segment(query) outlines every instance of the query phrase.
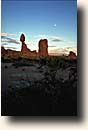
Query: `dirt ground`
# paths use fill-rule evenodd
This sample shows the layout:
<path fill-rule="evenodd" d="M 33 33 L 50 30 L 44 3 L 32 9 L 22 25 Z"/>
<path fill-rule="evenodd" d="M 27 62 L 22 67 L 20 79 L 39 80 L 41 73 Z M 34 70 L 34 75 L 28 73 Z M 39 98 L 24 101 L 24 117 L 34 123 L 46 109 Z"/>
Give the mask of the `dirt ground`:
<path fill-rule="evenodd" d="M 64 69 L 56 67 L 56 68 L 49 67 L 48 65 L 42 65 L 38 63 L 34 63 L 30 64 L 27 60 L 28 65 L 18 65 L 18 63 L 14 64 L 13 62 L 5 63 L 2 62 L 1 67 L 1 81 L 2 101 L 2 115 L 44 115 L 48 116 L 46 115 L 64 116 L 62 115 L 71 116 L 77 116 L 77 67 L 76 63 L 69 66 L 64 68 Z"/>

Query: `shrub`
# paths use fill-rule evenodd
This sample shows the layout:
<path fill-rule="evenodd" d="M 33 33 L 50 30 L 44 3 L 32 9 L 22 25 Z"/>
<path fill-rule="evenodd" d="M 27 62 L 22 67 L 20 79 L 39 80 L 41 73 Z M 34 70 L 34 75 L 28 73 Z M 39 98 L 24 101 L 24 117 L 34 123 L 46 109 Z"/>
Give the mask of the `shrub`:
<path fill-rule="evenodd" d="M 9 66 L 5 65 L 5 69 L 9 68 L 7 67 Z"/>

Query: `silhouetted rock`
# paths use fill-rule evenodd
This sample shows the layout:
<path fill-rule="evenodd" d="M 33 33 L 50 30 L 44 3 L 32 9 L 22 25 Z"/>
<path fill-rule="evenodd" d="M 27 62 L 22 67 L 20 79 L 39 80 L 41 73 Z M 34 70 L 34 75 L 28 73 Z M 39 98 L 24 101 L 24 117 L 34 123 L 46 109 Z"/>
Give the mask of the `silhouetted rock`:
<path fill-rule="evenodd" d="M 24 34 L 21 34 L 20 39 L 21 42 L 23 43 L 25 41 L 25 37 Z"/>
<path fill-rule="evenodd" d="M 33 56 L 37 56 L 37 54 L 36 50 L 32 50 L 34 51 L 31 51 L 31 55 Z"/>
<path fill-rule="evenodd" d="M 1 56 L 4 56 L 7 52 L 3 46 L 1 48 Z"/>
<path fill-rule="evenodd" d="M 46 39 L 41 39 L 39 42 L 39 56 L 48 56 L 48 40 Z"/>
<path fill-rule="evenodd" d="M 25 53 L 30 52 L 30 49 L 28 49 L 26 44 L 24 43 L 22 43 L 22 45 L 21 52 Z"/>
<path fill-rule="evenodd" d="M 75 59 L 77 58 L 76 54 L 74 52 L 70 51 L 68 57 L 68 58 Z"/>
<path fill-rule="evenodd" d="M 21 52 L 24 58 L 25 56 L 26 58 L 30 56 L 37 56 L 37 54 L 36 50 L 32 51 L 28 48 L 27 49 L 27 45 L 25 43 L 25 38 L 24 34 L 21 34 L 20 40 L 22 43 Z"/>
<path fill-rule="evenodd" d="M 18 55 L 19 57 L 20 51 L 10 50 L 12 49 L 5 49 L 2 45 L 1 50 L 1 55 L 4 59 L 5 57 L 8 58 L 6 57 L 11 58 L 12 55 L 13 57 Z"/>
<path fill-rule="evenodd" d="M 12 49 L 7 49 L 7 54 L 10 55 L 18 54 L 19 52 L 20 51 L 10 50 Z"/>
<path fill-rule="evenodd" d="M 49 55 L 48 54 L 48 40 L 46 39 L 41 39 L 38 44 L 39 49 L 37 53 L 36 50 L 31 51 L 27 46 L 25 43 L 25 38 L 24 34 L 21 34 L 20 39 L 21 43 L 22 41 L 21 51 L 12 50 L 10 49 L 6 49 L 3 47 L 1 47 L 1 56 L 5 58 L 14 59 L 18 59 L 20 57 L 24 58 L 28 58 L 34 56 L 35 57 L 39 56 L 39 58 L 42 57 L 42 58 L 47 56 L 51 56 Z M 77 57 L 75 53 L 71 51 L 70 50 L 68 57 L 70 59 L 76 59 Z M 56 64 L 57 61 L 53 61 L 55 62 L 50 61 L 53 62 L 51 64 L 51 66 L 54 66 L 52 67 L 56 66 L 57 62 Z M 45 64 L 47 63 L 44 63 L 44 59 L 42 60 L 43 62 L 41 63 L 42 65 Z M 65 57 L 64 55 L 63 57 Z M 64 64 L 63 65 L 64 67 Z"/>
<path fill-rule="evenodd" d="M 30 52 L 30 49 L 28 49 L 26 44 L 25 43 L 25 38 L 24 34 L 22 34 L 21 33 L 20 40 L 22 43 L 21 52 L 24 53 Z"/>

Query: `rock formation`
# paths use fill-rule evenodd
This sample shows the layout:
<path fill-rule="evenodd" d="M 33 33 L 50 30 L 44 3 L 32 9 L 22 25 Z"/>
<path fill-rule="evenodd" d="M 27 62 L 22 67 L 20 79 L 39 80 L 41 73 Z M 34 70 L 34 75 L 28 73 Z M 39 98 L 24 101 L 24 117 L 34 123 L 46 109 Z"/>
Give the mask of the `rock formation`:
<path fill-rule="evenodd" d="M 48 40 L 46 39 L 41 39 L 39 42 L 39 56 L 48 56 Z"/>
<path fill-rule="evenodd" d="M 19 57 L 28 58 L 34 56 L 35 57 L 39 56 L 42 57 L 51 56 L 49 55 L 48 54 L 48 40 L 46 39 L 41 39 L 38 44 L 39 49 L 37 53 L 36 50 L 31 51 L 28 47 L 27 49 L 27 45 L 25 43 L 25 38 L 24 34 L 21 34 L 20 38 L 21 44 L 22 42 L 21 51 L 12 50 L 10 49 L 5 49 L 2 45 L 1 50 L 1 56 L 3 57 L 7 56 L 5 57 L 14 57 L 12 58 L 17 57 L 15 58 Z M 75 53 L 71 51 L 70 51 L 68 56 L 66 56 L 70 59 L 76 59 L 77 57 Z"/>
<path fill-rule="evenodd" d="M 37 56 L 38 55 L 36 51 L 37 50 L 31 51 L 28 47 L 27 49 L 27 45 L 25 43 L 25 38 L 24 34 L 21 34 L 20 39 L 20 40 L 22 43 L 21 52 L 24 58 L 25 56 L 26 58 L 32 56 Z"/>
<path fill-rule="evenodd" d="M 25 38 L 24 34 L 21 34 L 20 39 L 20 40 L 22 43 L 21 51 L 22 53 L 26 53 L 30 51 L 30 49 L 28 49 L 26 44 L 25 43 Z"/>
<path fill-rule="evenodd" d="M 71 51 L 70 50 L 68 57 L 68 58 L 72 59 L 76 59 L 77 57 L 75 53 Z"/>
<path fill-rule="evenodd" d="M 29 58 L 31 56 L 38 56 L 38 52 L 37 54 L 36 50 L 31 51 L 28 47 L 27 49 L 27 45 L 25 43 L 25 38 L 24 34 L 21 34 L 20 39 L 21 43 L 22 41 L 21 51 L 17 51 L 9 49 L 5 49 L 2 45 L 1 50 L 1 55 L 2 57 L 6 57 L 10 58 L 8 57 L 12 58 L 10 57 L 15 58 L 21 57 L 25 58 Z"/>
<path fill-rule="evenodd" d="M 7 52 L 3 46 L 1 46 L 1 56 L 6 56 L 4 55 L 8 53 Z"/>

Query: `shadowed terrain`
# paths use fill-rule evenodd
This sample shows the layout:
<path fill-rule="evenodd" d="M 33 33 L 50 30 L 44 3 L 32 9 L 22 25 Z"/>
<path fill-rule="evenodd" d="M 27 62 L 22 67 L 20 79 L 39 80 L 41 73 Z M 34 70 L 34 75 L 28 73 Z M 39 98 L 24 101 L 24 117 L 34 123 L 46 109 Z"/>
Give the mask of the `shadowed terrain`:
<path fill-rule="evenodd" d="M 77 59 L 70 59 L 58 57 L 48 57 L 44 58 L 26 59 L 21 58 L 15 59 L 17 60 L 11 59 L 7 60 L 3 58 L 2 59 L 2 64 L 1 69 L 2 73 L 1 78 L 2 82 L 2 99 L 1 101 L 2 109 L 1 111 L 2 115 L 14 115 L 12 116 L 19 115 L 17 116 L 22 115 L 26 116 L 30 115 L 39 116 L 77 116 Z"/>

